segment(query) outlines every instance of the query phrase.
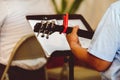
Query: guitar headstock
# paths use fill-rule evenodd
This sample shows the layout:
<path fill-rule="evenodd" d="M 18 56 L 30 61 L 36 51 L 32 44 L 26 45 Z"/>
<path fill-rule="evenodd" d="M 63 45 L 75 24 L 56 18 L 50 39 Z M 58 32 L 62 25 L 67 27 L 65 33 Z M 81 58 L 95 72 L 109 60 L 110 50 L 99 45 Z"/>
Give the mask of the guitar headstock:
<path fill-rule="evenodd" d="M 55 22 L 56 21 L 42 21 L 38 23 L 36 23 L 36 25 L 34 27 L 34 32 L 37 32 L 38 33 L 37 36 L 41 33 L 42 33 L 41 37 L 45 37 L 45 33 L 46 35 L 47 40 L 49 37 L 49 35 L 50 35 L 55 32 L 57 31 L 61 33 L 63 29 L 60 25 L 56 25 Z"/>

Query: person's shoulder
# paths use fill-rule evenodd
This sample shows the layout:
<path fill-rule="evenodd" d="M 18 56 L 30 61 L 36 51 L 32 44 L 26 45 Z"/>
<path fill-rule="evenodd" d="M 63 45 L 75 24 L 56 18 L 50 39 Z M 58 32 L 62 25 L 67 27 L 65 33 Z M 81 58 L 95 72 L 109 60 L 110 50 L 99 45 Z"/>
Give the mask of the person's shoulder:
<path fill-rule="evenodd" d="M 115 8 L 119 8 L 120 10 L 120 0 L 118 0 L 110 5 L 112 6 L 110 7 L 117 9 Z"/>

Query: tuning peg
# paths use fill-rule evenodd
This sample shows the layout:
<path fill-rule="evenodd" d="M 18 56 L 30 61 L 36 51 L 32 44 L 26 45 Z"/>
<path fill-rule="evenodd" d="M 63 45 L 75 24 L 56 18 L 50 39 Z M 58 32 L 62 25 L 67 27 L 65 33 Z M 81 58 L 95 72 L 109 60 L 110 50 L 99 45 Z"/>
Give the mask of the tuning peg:
<path fill-rule="evenodd" d="M 38 33 L 37 32 L 37 37 L 38 37 L 40 33 L 40 29 Z"/>
<path fill-rule="evenodd" d="M 50 32 L 49 32 L 46 37 L 46 39 L 48 39 L 50 34 Z"/>
<path fill-rule="evenodd" d="M 44 33 L 40 36 L 43 37 L 45 36 Z"/>
<path fill-rule="evenodd" d="M 47 33 L 46 39 L 50 38 L 49 37 L 49 35 Z"/>
<path fill-rule="evenodd" d="M 41 23 L 38 23 L 36 24 L 39 28 L 37 36 L 37 38 L 42 31 L 43 25 L 44 23 L 42 19 Z"/>
<path fill-rule="evenodd" d="M 47 35 L 46 38 L 47 40 L 49 37 L 49 35 L 53 33 L 51 30 Z"/>
<path fill-rule="evenodd" d="M 44 31 L 41 36 L 42 37 L 46 36 L 45 35 L 45 31 Z"/>
<path fill-rule="evenodd" d="M 49 32 L 46 37 L 46 39 L 48 39 L 50 34 L 50 32 Z"/>

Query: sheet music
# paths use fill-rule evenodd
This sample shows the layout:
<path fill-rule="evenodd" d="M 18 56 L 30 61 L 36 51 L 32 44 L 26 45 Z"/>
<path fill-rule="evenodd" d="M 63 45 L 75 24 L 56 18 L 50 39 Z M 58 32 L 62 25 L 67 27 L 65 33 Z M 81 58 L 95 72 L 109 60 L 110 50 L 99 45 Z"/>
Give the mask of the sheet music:
<path fill-rule="evenodd" d="M 59 51 L 62 50 L 70 50 L 70 48 L 68 44 L 66 39 L 65 34 L 61 33 L 63 34 L 59 34 L 59 32 L 56 32 L 52 34 L 49 36 L 49 39 L 46 39 L 46 37 L 41 37 L 41 33 L 42 34 L 41 32 L 37 38 L 44 50 L 47 57 L 51 57 L 50 56 L 54 51 L 59 50 Z M 74 19 L 76 20 L 69 20 L 68 22 L 68 26 L 72 26 L 79 25 L 80 27 L 80 29 L 87 30 L 83 23 L 78 19 Z M 81 43 L 82 47 L 87 48 L 88 48 L 89 45 L 91 41 L 90 39 L 86 39 L 86 38 L 79 37 L 79 39 Z M 31 24 L 32 29 L 34 29 L 34 27 L 37 22 L 41 22 L 41 20 L 29 20 L 30 26 Z M 63 20 L 55 20 L 55 23 L 61 25 L 63 24 Z M 34 34 L 37 35 L 37 33 Z"/>

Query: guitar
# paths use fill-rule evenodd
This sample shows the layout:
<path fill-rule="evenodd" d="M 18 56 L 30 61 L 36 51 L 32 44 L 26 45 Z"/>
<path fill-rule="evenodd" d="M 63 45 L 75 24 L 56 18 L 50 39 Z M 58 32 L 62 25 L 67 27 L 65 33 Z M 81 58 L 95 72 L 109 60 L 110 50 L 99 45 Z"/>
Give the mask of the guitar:
<path fill-rule="evenodd" d="M 42 22 L 36 23 L 36 25 L 34 27 L 34 32 L 37 32 L 39 36 L 39 33 L 44 33 L 40 36 L 43 37 L 44 37 L 44 34 L 47 34 L 46 38 L 48 39 L 50 37 L 48 36 L 55 32 L 59 32 L 62 33 L 64 29 L 64 26 L 63 25 L 59 25 L 55 24 L 55 22 L 54 21 L 50 22 L 46 21 L 48 22 L 44 22 L 40 21 Z M 91 39 L 94 33 L 94 32 L 87 31 L 79 29 L 78 30 L 77 34 L 79 37 L 83 37 L 86 38 Z M 73 27 L 70 27 L 68 26 L 65 33 L 67 34 L 72 32 Z"/>

